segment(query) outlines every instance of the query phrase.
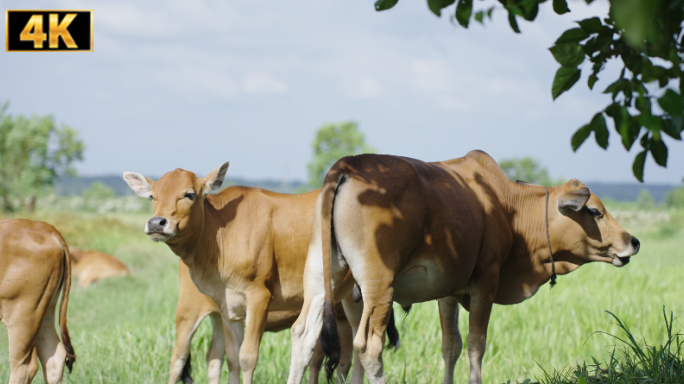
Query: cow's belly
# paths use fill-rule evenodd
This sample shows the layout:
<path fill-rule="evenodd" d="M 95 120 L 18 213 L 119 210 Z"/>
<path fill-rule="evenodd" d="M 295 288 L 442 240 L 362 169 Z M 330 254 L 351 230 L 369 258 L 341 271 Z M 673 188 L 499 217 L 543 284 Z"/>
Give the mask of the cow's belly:
<path fill-rule="evenodd" d="M 431 261 L 427 260 L 422 260 L 404 269 L 395 279 L 394 286 L 394 300 L 401 305 L 406 306 L 416 303 L 437 299 L 447 296 L 464 289 L 468 281 L 457 273 L 447 273 L 450 271 L 443 271 L 442 267 Z"/>

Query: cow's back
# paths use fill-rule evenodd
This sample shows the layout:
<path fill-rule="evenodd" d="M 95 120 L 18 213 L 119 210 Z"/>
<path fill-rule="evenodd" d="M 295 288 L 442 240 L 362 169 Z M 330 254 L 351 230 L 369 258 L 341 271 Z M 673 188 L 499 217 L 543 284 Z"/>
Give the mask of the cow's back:
<path fill-rule="evenodd" d="M 337 239 L 346 258 L 353 257 L 354 249 L 366 249 L 371 246 L 376 248 L 383 259 L 369 269 L 388 268 L 396 272 L 395 290 L 395 301 L 407 303 L 430 300 L 449 292 L 457 291 L 464 288 L 476 263 L 484 233 L 485 216 L 477 191 L 473 190 L 468 179 L 441 163 L 430 163 L 408 158 L 383 155 L 361 155 L 342 159 L 334 168 L 346 175 L 342 180 L 334 202 L 333 222 Z M 416 284 L 427 288 L 415 291 Z"/>

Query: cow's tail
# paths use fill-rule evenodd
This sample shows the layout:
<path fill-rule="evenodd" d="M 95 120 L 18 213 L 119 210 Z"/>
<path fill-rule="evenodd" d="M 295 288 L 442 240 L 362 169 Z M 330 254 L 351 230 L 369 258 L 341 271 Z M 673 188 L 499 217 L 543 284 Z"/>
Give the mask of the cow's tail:
<path fill-rule="evenodd" d="M 333 205 L 336 191 L 344 175 L 337 171 L 335 165 L 326 176 L 324 184 L 321 192 L 321 224 L 322 256 L 323 274 L 325 293 L 325 299 L 323 309 L 323 322 L 320 337 L 320 344 L 327 359 L 325 366 L 327 379 L 329 384 L 333 377 L 333 373 L 339 363 L 341 352 L 339 337 L 337 329 L 335 307 L 332 293 L 331 270 L 331 259 L 332 247 L 335 243 L 332 225 L 332 217 Z"/>
<path fill-rule="evenodd" d="M 194 381 L 191 376 L 191 353 L 188 353 L 188 355 L 185 363 L 183 367 L 180 379 L 183 384 L 192 384 Z"/>
<path fill-rule="evenodd" d="M 54 235 L 55 239 L 59 242 L 63 250 L 64 256 L 63 262 L 64 266 L 64 271 L 61 284 L 62 290 L 62 295 L 59 313 L 59 324 L 61 331 L 61 340 L 66 352 L 66 365 L 70 372 L 72 371 L 74 362 L 76 361 L 76 357 L 74 349 L 71 342 L 67 325 L 67 310 L 71 285 L 71 276 L 72 262 L 69 247 L 61 235 L 58 233 Z"/>

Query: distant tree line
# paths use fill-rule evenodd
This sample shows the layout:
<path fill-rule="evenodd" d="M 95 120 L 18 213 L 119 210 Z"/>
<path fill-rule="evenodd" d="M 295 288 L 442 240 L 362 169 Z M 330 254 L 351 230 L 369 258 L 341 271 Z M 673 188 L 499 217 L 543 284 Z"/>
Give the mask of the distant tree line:
<path fill-rule="evenodd" d="M 22 208 L 32 212 L 35 208 L 37 199 L 50 192 L 55 178 L 64 175 L 77 175 L 72 163 L 83 159 L 84 143 L 79 139 L 77 131 L 66 125 L 57 125 L 52 115 L 39 116 L 35 115 L 28 117 L 21 115 L 14 116 L 7 113 L 9 103 L 7 101 L 0 109 L 0 204 L 5 212 L 12 212 Z"/>

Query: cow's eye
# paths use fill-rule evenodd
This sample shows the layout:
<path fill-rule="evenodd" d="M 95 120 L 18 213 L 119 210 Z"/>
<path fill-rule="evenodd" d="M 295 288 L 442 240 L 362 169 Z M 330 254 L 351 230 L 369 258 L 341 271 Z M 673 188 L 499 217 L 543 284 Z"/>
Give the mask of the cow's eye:
<path fill-rule="evenodd" d="M 588 208 L 589 213 L 594 217 L 602 218 L 601 217 L 603 216 L 601 212 L 601 211 L 595 208 Z"/>
<path fill-rule="evenodd" d="M 154 201 L 154 197 L 151 195 L 147 198 L 151 201 Z"/>
<path fill-rule="evenodd" d="M 195 198 L 195 193 L 193 192 L 188 192 L 190 193 L 186 193 L 183 197 L 188 199 L 190 200 L 194 200 Z"/>

